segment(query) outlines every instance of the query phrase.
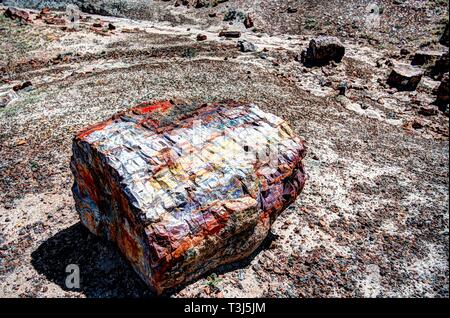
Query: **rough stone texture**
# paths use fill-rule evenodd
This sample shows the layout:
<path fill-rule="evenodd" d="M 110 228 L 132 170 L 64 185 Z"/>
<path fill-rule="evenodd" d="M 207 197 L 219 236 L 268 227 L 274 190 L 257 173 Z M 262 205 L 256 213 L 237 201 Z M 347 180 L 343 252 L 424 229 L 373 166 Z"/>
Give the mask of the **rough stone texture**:
<path fill-rule="evenodd" d="M 399 64 L 399 65 L 393 68 L 389 76 L 387 83 L 392 87 L 394 87 L 401 91 L 412 91 L 416 89 L 419 83 L 422 78 L 424 72 L 420 69 L 412 66 Z"/>
<path fill-rule="evenodd" d="M 446 53 L 442 54 L 440 58 L 436 60 L 434 66 L 431 68 L 430 75 L 436 77 L 440 77 L 449 71 L 449 52 L 444 52 Z"/>
<path fill-rule="evenodd" d="M 440 43 L 448 47 L 449 45 L 449 23 L 447 23 L 447 24 L 442 35 L 440 39 Z"/>
<path fill-rule="evenodd" d="M 252 43 L 245 40 L 241 40 L 237 42 L 237 47 L 239 47 L 240 51 L 243 52 L 254 52 L 257 50 L 256 46 Z"/>
<path fill-rule="evenodd" d="M 449 103 L 449 73 L 447 72 L 443 77 L 442 81 L 437 90 L 437 102 L 442 105 L 448 105 Z"/>
<path fill-rule="evenodd" d="M 239 260 L 251 254 L 267 235 L 274 220 L 298 195 L 304 186 L 305 178 L 302 162 L 305 147 L 281 118 L 261 111 L 256 105 L 244 105 L 229 101 L 212 105 L 193 106 L 168 101 L 142 105 L 116 115 L 111 119 L 89 127 L 74 138 L 71 168 L 75 178 L 73 193 L 82 223 L 92 232 L 115 242 L 143 280 L 158 293 L 193 279 L 222 264 Z"/>
<path fill-rule="evenodd" d="M 438 59 L 442 57 L 443 53 L 444 52 L 434 51 L 422 51 L 422 50 L 416 52 L 411 63 L 413 65 L 425 65 L 434 64 Z"/>
<path fill-rule="evenodd" d="M 323 65 L 327 64 L 331 61 L 340 62 L 345 54 L 345 47 L 338 38 L 331 36 L 320 36 L 315 38 L 310 41 L 309 46 L 306 51 L 302 52 L 302 61 L 304 64 L 315 65 Z"/>

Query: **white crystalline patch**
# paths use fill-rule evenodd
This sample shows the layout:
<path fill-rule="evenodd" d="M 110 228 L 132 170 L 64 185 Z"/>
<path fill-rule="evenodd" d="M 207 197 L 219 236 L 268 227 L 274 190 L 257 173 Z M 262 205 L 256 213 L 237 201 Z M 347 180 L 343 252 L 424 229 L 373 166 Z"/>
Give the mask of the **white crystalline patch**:
<path fill-rule="evenodd" d="M 133 204 L 144 211 L 148 219 L 157 219 L 166 211 L 177 208 L 190 199 L 186 189 L 190 188 L 199 204 L 207 204 L 217 199 L 231 198 L 232 191 L 240 191 L 235 182 L 244 181 L 254 183 L 254 164 L 258 159 L 261 164 L 261 171 L 272 172 L 272 167 L 277 167 L 278 160 L 284 160 L 283 156 L 291 158 L 298 145 L 284 129 L 284 121 L 276 116 L 265 113 L 255 106 L 245 108 L 248 114 L 242 115 L 244 108 L 238 107 L 219 112 L 218 117 L 212 122 L 204 124 L 199 120 L 189 127 L 177 128 L 163 134 L 158 134 L 132 122 L 115 121 L 103 129 L 94 132 L 85 138 L 89 143 L 93 143 L 106 157 L 109 164 L 115 169 L 126 185 L 126 190 L 134 200 Z M 167 159 L 172 162 L 169 168 Z"/>

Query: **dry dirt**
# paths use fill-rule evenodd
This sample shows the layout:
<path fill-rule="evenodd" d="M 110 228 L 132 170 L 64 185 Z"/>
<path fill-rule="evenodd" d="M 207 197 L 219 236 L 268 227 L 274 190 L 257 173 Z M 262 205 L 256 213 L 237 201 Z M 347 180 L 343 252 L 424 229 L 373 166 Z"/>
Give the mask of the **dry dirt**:
<path fill-rule="evenodd" d="M 83 14 L 79 24 L 52 25 L 34 17 L 39 11 L 29 10 L 33 21 L 29 24 L 3 17 L 5 7 L 0 6 L 0 96 L 10 94 L 13 100 L 0 110 L 0 297 L 153 297 L 145 286 L 112 245 L 91 235 L 79 222 L 70 190 L 73 181 L 69 168 L 72 137 L 80 128 L 107 118 L 142 101 L 171 98 L 179 98 L 204 103 L 229 98 L 247 100 L 289 121 L 308 148 L 305 164 L 309 177 L 303 193 L 276 221 L 271 234 L 258 251 L 245 261 L 219 268 L 216 273 L 166 294 L 172 297 L 449 297 L 449 169 L 448 114 L 437 109 L 433 90 L 440 82 L 425 75 L 415 92 L 398 92 L 384 85 L 392 64 L 409 62 L 411 55 L 400 55 L 400 48 L 413 52 L 421 48 L 445 51 L 438 41 L 448 10 L 448 3 L 440 1 L 405 1 L 402 5 L 384 0 L 380 29 L 365 30 L 363 18 L 368 1 L 326 1 L 313 7 L 312 1 L 232 1 L 201 9 L 172 6 L 174 1 L 157 4 L 173 13 L 165 19 L 140 16 L 141 20 Z M 339 35 L 346 47 L 346 55 L 341 63 L 308 69 L 295 59 L 315 34 Z M 236 41 L 217 37 L 224 27 L 241 30 L 243 38 L 257 45 L 257 53 L 242 53 L 236 47 Z M 253 16 L 255 27 L 246 30 L 241 21 L 223 22 L 223 14 L 234 7 Z M 81 267 L 81 289 L 71 290 L 65 286 L 66 266 L 73 263 Z M 33 87 L 12 93 L 12 87 L 30 80 Z M 346 96 L 338 96 L 337 86 L 344 80 L 349 86 Z M 98 19 L 106 27 L 109 21 L 115 26 L 114 30 L 91 27 Z M 427 117 L 419 111 L 421 107 L 435 107 L 436 114 Z M 198 33 L 207 35 L 207 41 L 195 41 Z M 288 6 L 299 8 L 297 12 L 287 13 Z"/>

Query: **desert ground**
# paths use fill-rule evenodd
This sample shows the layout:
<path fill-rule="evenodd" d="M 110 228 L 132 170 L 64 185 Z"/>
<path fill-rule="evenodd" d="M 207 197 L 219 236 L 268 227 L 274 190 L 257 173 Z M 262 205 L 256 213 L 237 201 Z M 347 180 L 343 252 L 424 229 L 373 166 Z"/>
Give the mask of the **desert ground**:
<path fill-rule="evenodd" d="M 93 235 L 79 222 L 71 192 L 73 178 L 69 168 L 72 138 L 81 128 L 100 121 L 141 102 L 174 98 L 203 103 L 229 99 L 250 101 L 288 121 L 308 147 L 304 164 L 309 177 L 304 190 L 295 202 L 278 217 L 269 236 L 252 256 L 244 261 L 220 267 L 216 271 L 164 295 L 170 297 L 449 297 L 449 179 L 448 106 L 436 105 L 436 89 L 440 84 L 441 78 L 425 74 L 414 91 L 398 91 L 385 83 L 396 64 L 410 64 L 417 50 L 448 52 L 448 47 L 438 42 L 448 21 L 448 1 L 371 1 L 267 1 L 215 1 L 200 7 L 176 1 L 136 1 L 92 1 L 95 5 L 86 6 L 87 1 L 0 1 L 0 233 L 0 297 L 154 297 L 112 244 Z M 300 62 L 301 51 L 318 35 L 333 35 L 341 40 L 346 50 L 343 61 L 318 67 L 309 67 Z M 80 265 L 81 277 L 80 289 L 73 290 L 65 287 L 66 266 L 73 263 Z M 243 52 L 236 46 L 237 40 L 217 36 L 224 29 L 241 31 L 241 38 L 256 46 L 251 52 Z M 11 18 L 4 13 L 13 3 L 29 14 L 29 19 Z M 64 7 L 69 2 L 77 4 L 84 11 L 74 21 Z M 380 19 L 378 26 L 367 27 L 367 18 L 372 12 L 374 2 Z M 251 16 L 253 27 L 244 26 L 245 16 Z M 206 35 L 206 40 L 198 41 L 198 34 Z M 41 14 L 44 5 L 51 8 Z M 338 93 L 345 86 L 345 94 Z"/>

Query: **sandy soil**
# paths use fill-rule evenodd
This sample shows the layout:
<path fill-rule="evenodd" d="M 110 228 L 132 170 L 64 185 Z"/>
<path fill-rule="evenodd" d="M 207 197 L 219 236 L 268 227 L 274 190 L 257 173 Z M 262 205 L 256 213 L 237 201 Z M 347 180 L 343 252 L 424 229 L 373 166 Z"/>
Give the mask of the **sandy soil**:
<path fill-rule="evenodd" d="M 68 23 L 63 27 L 38 20 L 25 24 L 5 18 L 0 5 L 0 36 L 7 40 L 0 43 L 0 96 L 11 94 L 13 100 L 0 110 L 0 297 L 152 297 L 147 288 L 111 244 L 93 236 L 79 223 L 70 190 L 73 181 L 69 168 L 72 135 L 79 129 L 143 101 L 170 98 L 207 102 L 228 98 L 252 101 L 265 110 L 287 119 L 309 148 L 305 163 L 309 177 L 304 192 L 275 222 L 272 233 L 257 252 L 245 261 L 219 268 L 216 273 L 166 294 L 172 297 L 449 297 L 449 196 L 449 173 L 448 114 L 436 109 L 433 92 L 439 81 L 426 76 L 414 92 L 398 92 L 384 85 L 392 64 L 408 63 L 412 55 L 400 55 L 400 48 L 408 48 L 412 52 L 423 47 L 441 51 L 449 50 L 436 42 L 449 5 L 440 6 L 430 0 L 432 15 L 414 13 L 414 2 L 397 9 L 386 6 L 387 13 L 397 17 L 416 17 L 422 25 L 412 19 L 392 34 L 383 32 L 385 25 L 369 36 L 362 30 L 346 31 L 348 14 L 342 19 L 343 29 L 323 28 L 323 7 L 307 12 L 318 24 L 298 31 L 288 22 L 283 28 L 280 15 L 270 15 L 267 2 L 253 11 L 256 30 L 246 29 L 239 20 L 230 25 L 219 16 L 216 23 L 205 23 L 211 11 L 226 12 L 235 1 L 212 8 L 196 9 L 176 8 L 187 19 L 178 21 L 138 20 L 84 14 L 76 30 Z M 347 50 L 342 63 L 308 69 L 295 59 L 313 34 L 347 32 L 342 38 Z M 242 53 L 236 47 L 236 41 L 216 36 L 224 26 L 241 29 L 243 38 L 257 45 L 257 53 Z M 81 289 L 71 290 L 65 286 L 66 265 L 79 264 L 81 272 Z M 338 96 L 337 86 L 345 79 L 349 87 L 346 96 Z M 32 88 L 13 92 L 11 87 L 31 80 Z M 115 26 L 114 31 L 91 27 L 97 21 Z M 349 10 L 365 8 L 364 1 L 344 1 L 353 5 Z M 421 107 L 435 107 L 435 115 L 425 116 L 420 111 Z M 208 35 L 207 41 L 195 41 L 199 33 Z M 303 6 L 298 15 L 303 17 L 308 6 Z M 289 2 L 280 1 L 281 7 L 286 8 Z M 260 58 L 261 52 L 267 53 L 267 59 Z M 409 41 L 408 34 L 418 35 Z M 33 19 L 38 11 L 31 11 Z"/>

